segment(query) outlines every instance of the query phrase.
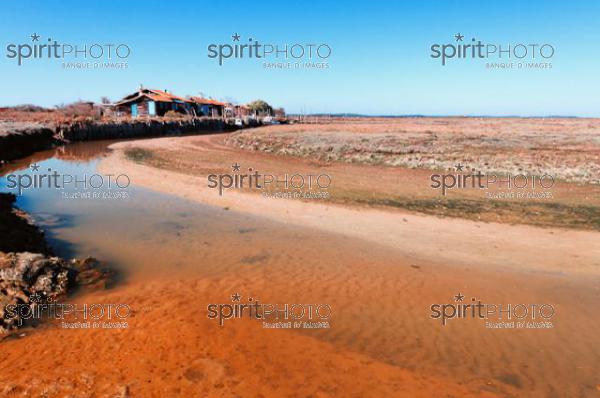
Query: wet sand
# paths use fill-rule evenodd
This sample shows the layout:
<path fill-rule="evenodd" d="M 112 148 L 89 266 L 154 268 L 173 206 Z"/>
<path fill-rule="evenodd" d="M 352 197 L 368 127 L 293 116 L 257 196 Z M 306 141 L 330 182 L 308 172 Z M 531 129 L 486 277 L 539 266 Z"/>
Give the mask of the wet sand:
<path fill-rule="evenodd" d="M 194 148 L 199 163 L 222 159 L 218 167 L 227 168 L 229 160 L 250 161 L 241 150 L 204 145 L 205 140 L 223 139 L 208 136 L 148 140 L 115 145 L 116 151 L 101 162 L 102 172 L 126 172 L 136 184 L 174 197 L 154 196 L 144 192 L 132 198 L 133 207 L 105 204 L 75 226 L 54 229 L 55 239 L 71 243 L 77 251 L 112 254 L 111 262 L 127 266 L 127 278 L 114 289 L 74 298 L 74 302 L 128 302 L 136 312 L 127 330 L 66 330 L 49 323 L 22 338 L 3 341 L 0 353 L 0 390 L 7 396 L 33 395 L 62 396 L 202 397 L 206 396 L 307 397 L 497 397 L 524 396 L 533 397 L 594 396 L 599 394 L 600 318 L 593 310 L 600 297 L 600 253 L 598 232 L 490 223 L 432 217 L 403 211 L 266 199 L 250 193 L 228 192 L 223 198 L 206 188 L 206 179 L 129 162 L 121 153 L 124 147 Z M 230 319 L 223 327 L 207 318 L 206 303 L 230 303 L 234 292 L 269 303 L 328 303 L 333 309 L 330 330 L 263 330 L 259 321 Z M 493 330 L 474 320 L 451 320 L 446 327 L 429 317 L 431 303 L 450 303 L 457 293 L 495 303 L 552 303 L 557 310 L 554 329 Z M 273 159 L 273 168 L 289 168 L 289 158 Z"/>
<path fill-rule="evenodd" d="M 129 161 L 122 152 L 130 147 L 155 148 L 192 148 L 196 162 L 209 170 L 211 164 L 215 169 L 223 166 L 223 162 L 213 159 L 244 159 L 240 163 L 253 164 L 254 158 L 266 156 L 215 145 L 224 139 L 221 135 L 196 137 L 172 138 L 126 142 L 110 145 L 115 151 L 99 165 L 102 172 L 116 174 L 125 169 L 135 183 L 160 192 L 171 194 L 187 199 L 293 225 L 318 229 L 385 245 L 417 258 L 440 261 L 449 264 L 460 264 L 471 263 L 474 267 L 522 270 L 533 269 L 549 272 L 587 274 L 597 275 L 600 265 L 600 247 L 596 242 L 600 235 L 596 232 L 502 224 L 490 222 L 474 222 L 469 220 L 433 217 L 392 208 L 387 209 L 330 204 L 326 201 L 304 201 L 268 198 L 235 190 L 226 191 L 222 197 L 215 190 L 207 188 L 206 176 L 195 176 L 147 166 Z M 270 157 L 270 168 L 277 170 L 308 169 L 309 160 Z M 574 260 L 578 266 L 565 269 L 564 262 Z M 331 167 L 328 172 L 337 178 L 336 170 Z M 541 259 L 540 250 L 544 252 L 543 261 L 533 261 L 537 257 Z M 415 183 L 410 189 L 419 189 Z"/>

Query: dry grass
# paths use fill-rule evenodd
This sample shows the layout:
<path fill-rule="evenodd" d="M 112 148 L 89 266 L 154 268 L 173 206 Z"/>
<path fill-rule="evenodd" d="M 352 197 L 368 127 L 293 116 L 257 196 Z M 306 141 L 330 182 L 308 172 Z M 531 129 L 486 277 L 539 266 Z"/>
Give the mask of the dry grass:
<path fill-rule="evenodd" d="M 506 118 L 415 118 L 342 120 L 327 124 L 278 125 L 234 134 L 228 141 L 229 145 L 248 150 L 320 160 L 419 168 L 449 170 L 459 163 L 486 173 L 525 173 L 542 175 L 546 173 L 567 181 L 600 184 L 600 119 L 528 119 Z"/>
<path fill-rule="evenodd" d="M 36 123 L 48 125 L 68 124 L 83 121 L 97 121 L 103 118 L 102 112 L 100 108 L 81 101 L 77 101 L 69 104 L 60 105 L 53 109 L 40 107 L 32 105 L 23 105 L 12 107 L 6 107 L 0 108 L 0 120 L 9 122 Z"/>
<path fill-rule="evenodd" d="M 551 189 L 549 198 L 530 197 L 496 199 L 493 195 L 504 191 L 491 188 L 485 191 L 474 189 L 452 190 L 444 197 L 439 190 L 431 189 L 431 170 L 421 166 L 403 167 L 403 163 L 391 165 L 383 161 L 344 158 L 344 154 L 354 154 L 349 142 L 357 143 L 367 150 L 378 143 L 368 138 L 384 134 L 397 141 L 390 150 L 389 161 L 401 155 L 407 136 L 418 136 L 417 132 L 403 133 L 397 132 L 407 120 L 382 123 L 376 120 L 373 124 L 361 122 L 318 125 L 267 126 L 237 133 L 190 139 L 185 144 L 146 148 L 142 156 L 132 152 L 129 157 L 147 165 L 196 176 L 231 172 L 230 160 L 266 173 L 296 173 L 311 174 L 328 173 L 332 178 L 332 185 L 328 190 L 330 197 L 327 202 L 352 206 L 386 208 L 390 210 L 401 209 L 443 217 L 463 218 L 480 221 L 592 230 L 600 230 L 600 185 L 559 180 Z M 578 151 L 568 150 L 557 144 L 550 149 L 524 148 L 514 142 L 526 141 L 524 132 L 516 133 L 502 129 L 514 129 L 518 121 L 500 119 L 495 123 L 500 130 L 487 136 L 505 135 L 508 139 L 480 140 L 479 146 L 474 138 L 470 140 L 471 145 L 453 146 L 452 133 L 441 133 L 442 127 L 435 135 L 444 139 L 431 143 L 431 151 L 445 161 L 449 168 L 466 157 L 480 162 L 481 147 L 487 146 L 485 152 L 490 156 L 504 157 L 512 168 L 517 161 L 520 168 L 526 167 L 524 152 L 534 159 L 540 150 L 549 151 L 546 155 L 550 163 L 553 153 L 574 164 L 583 159 L 594 159 L 596 148 L 594 131 L 597 121 L 581 120 L 567 120 L 563 122 L 571 133 L 571 141 L 581 146 Z M 318 151 L 326 140 L 346 149 L 342 151 Z M 438 124 L 439 119 L 418 120 L 419 124 Z M 258 148 L 234 144 L 248 141 L 256 142 Z M 559 131 L 529 141 L 551 140 L 550 135 L 558 135 Z M 305 142 L 314 142 L 315 146 L 303 153 Z M 483 122 L 468 120 L 463 122 L 475 126 Z M 499 167 L 505 163 L 497 162 L 496 166 L 504 174 L 507 170 Z M 584 129 L 580 123 L 587 123 L 589 130 Z M 532 121 L 536 125 L 546 121 Z M 475 133 L 460 135 L 473 137 Z M 593 160 L 583 166 L 594 164 Z M 539 191 L 528 189 L 535 194 Z"/>

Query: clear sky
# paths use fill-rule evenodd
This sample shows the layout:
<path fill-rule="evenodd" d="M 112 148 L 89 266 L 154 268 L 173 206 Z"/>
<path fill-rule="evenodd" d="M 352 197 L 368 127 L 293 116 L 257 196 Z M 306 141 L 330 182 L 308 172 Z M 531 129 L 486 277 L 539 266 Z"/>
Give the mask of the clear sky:
<path fill-rule="evenodd" d="M 145 0 L 124 2 L 26 1 L 3 2 L 0 8 L 0 105 L 31 103 L 48 106 L 80 99 L 98 101 L 102 95 L 114 100 L 136 90 L 140 83 L 153 88 L 168 89 L 179 95 L 196 95 L 200 92 L 215 98 L 246 102 L 260 97 L 291 112 L 305 112 L 385 114 L 472 115 L 558 115 L 600 116 L 600 27 L 600 1 L 388 1 L 301 1 L 291 2 L 209 1 L 159 1 Z M 551 70 L 488 70 L 482 60 L 452 60 L 445 66 L 430 57 L 430 46 L 435 43 L 456 43 L 454 37 L 457 33 L 489 43 L 550 43 L 555 49 Z M 132 50 L 126 70 L 64 70 L 58 60 L 25 60 L 22 66 L 6 56 L 8 44 L 31 44 L 32 33 L 64 43 L 126 43 Z M 231 44 L 234 32 L 246 40 L 251 37 L 265 44 L 326 43 L 332 48 L 328 69 L 267 70 L 255 59 L 227 60 L 223 66 L 207 56 L 209 44 Z"/>

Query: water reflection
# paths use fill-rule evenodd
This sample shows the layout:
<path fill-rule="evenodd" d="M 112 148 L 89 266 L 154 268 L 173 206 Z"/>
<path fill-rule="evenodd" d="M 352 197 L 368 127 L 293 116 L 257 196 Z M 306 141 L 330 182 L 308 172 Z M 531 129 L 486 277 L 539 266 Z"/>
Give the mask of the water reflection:
<path fill-rule="evenodd" d="M 78 142 L 35 153 L 27 157 L 10 162 L 0 166 L 0 174 L 1 176 L 28 168 L 30 164 L 37 163 L 53 158 L 71 162 L 88 162 L 108 154 L 109 151 L 108 146 L 114 143 L 122 141 L 112 140 L 105 140 L 101 141 Z"/>
<path fill-rule="evenodd" d="M 63 189 L 51 188 L 47 186 L 27 189 L 17 199 L 17 206 L 29 213 L 40 227 L 45 231 L 48 242 L 57 255 L 67 258 L 92 256 L 121 266 L 138 274 L 147 274 L 154 270 L 161 271 L 186 268 L 201 272 L 219 268 L 220 264 L 215 260 L 208 262 L 202 260 L 208 258 L 207 248 L 211 247 L 214 259 L 222 258 L 223 254 L 248 258 L 247 264 L 257 264 L 255 244 L 268 242 L 268 230 L 286 231 L 286 227 L 222 208 L 206 205 L 136 186 L 134 179 L 125 190 L 127 197 L 102 196 L 109 191 L 106 186 L 99 189 L 85 189 L 68 186 Z M 82 180 L 87 176 L 97 174 L 98 163 L 111 151 L 107 147 L 115 141 L 100 141 L 78 143 L 38 153 L 1 168 L 0 191 L 17 193 L 7 187 L 7 176 L 12 175 L 28 175 L 41 174 L 50 169 L 64 175 L 70 175 Z M 70 194 L 90 192 L 101 194 L 96 197 L 75 197 Z M 236 253 L 231 250 L 232 246 L 240 243 L 240 233 L 244 237 L 242 241 L 248 248 L 238 248 Z M 35 162 L 40 169 L 34 172 L 29 166 Z"/>

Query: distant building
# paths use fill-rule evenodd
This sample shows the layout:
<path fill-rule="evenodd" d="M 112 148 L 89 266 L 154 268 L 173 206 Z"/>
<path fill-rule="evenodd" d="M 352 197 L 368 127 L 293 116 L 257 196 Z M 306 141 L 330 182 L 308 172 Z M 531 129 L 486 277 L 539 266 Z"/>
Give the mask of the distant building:
<path fill-rule="evenodd" d="M 133 117 L 144 116 L 163 116 L 170 111 L 194 116 L 194 103 L 187 99 L 180 97 L 174 95 L 165 90 L 164 91 L 140 87 L 138 91 L 127 96 L 113 105 L 116 111 Z"/>
<path fill-rule="evenodd" d="M 229 103 L 225 103 L 224 114 L 226 118 L 245 118 L 251 116 L 251 112 L 250 108 L 245 105 L 238 105 Z"/>
<path fill-rule="evenodd" d="M 275 108 L 273 112 L 275 117 L 278 118 L 286 118 L 286 113 L 284 109 L 285 108 Z"/>
<path fill-rule="evenodd" d="M 160 90 L 145 88 L 141 85 L 138 91 L 126 96 L 119 101 L 113 104 L 107 104 L 103 106 L 109 112 L 116 115 L 136 117 L 144 116 L 153 117 L 161 117 L 171 111 L 196 117 L 222 118 L 233 119 L 241 119 L 248 123 L 248 119 L 256 119 L 257 115 L 246 105 L 239 105 L 223 102 L 210 98 L 196 97 L 194 96 L 186 98 L 174 95 L 166 90 Z"/>
<path fill-rule="evenodd" d="M 252 115 L 252 111 L 251 110 L 248 106 L 244 105 L 235 105 L 234 107 L 235 113 L 235 117 L 239 118 L 243 118 L 248 117 Z"/>
<path fill-rule="evenodd" d="M 222 102 L 213 99 L 209 99 L 200 97 L 190 97 L 188 101 L 192 102 L 197 116 L 205 116 L 215 118 L 225 117 L 225 110 L 226 104 Z"/>

